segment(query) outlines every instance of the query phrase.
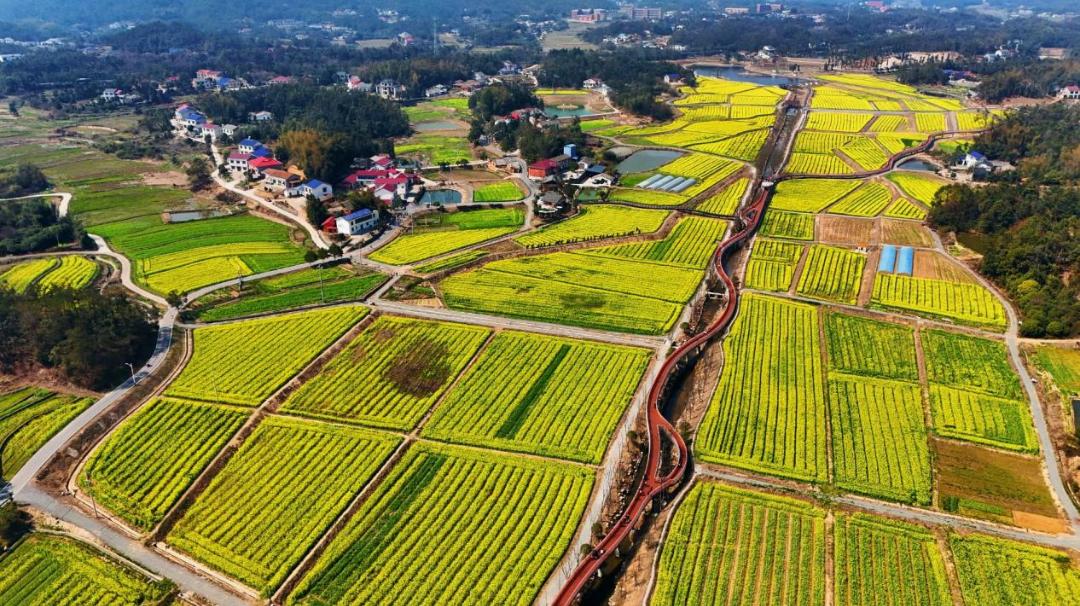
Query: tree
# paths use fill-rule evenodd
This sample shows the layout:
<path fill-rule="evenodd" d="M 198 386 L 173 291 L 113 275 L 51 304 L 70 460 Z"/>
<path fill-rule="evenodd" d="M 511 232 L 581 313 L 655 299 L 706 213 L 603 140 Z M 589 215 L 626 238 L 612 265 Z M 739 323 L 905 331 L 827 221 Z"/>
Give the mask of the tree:
<path fill-rule="evenodd" d="M 312 129 L 285 130 L 278 142 L 279 149 L 294 163 L 301 167 L 309 176 L 323 180 L 333 181 L 347 169 L 353 157 L 349 150 L 343 145 L 343 140 L 340 135 L 322 132 Z"/>
<path fill-rule="evenodd" d="M 190 160 L 185 171 L 189 179 L 189 184 L 191 191 L 199 191 L 208 187 L 211 182 L 211 177 L 210 166 L 207 160 L 201 156 L 196 156 Z"/>
<path fill-rule="evenodd" d="M 329 256 L 336 258 L 340 258 L 343 254 L 343 249 L 336 243 L 332 243 L 327 250 Z"/>
<path fill-rule="evenodd" d="M 29 514 L 23 510 L 18 508 L 13 502 L 10 502 L 0 507 L 0 548 L 5 549 L 9 548 L 13 545 L 24 535 L 32 530 L 32 520 Z"/>
<path fill-rule="evenodd" d="M 314 249 L 308 249 L 304 255 L 304 259 L 306 263 L 312 263 L 320 258 Z"/>

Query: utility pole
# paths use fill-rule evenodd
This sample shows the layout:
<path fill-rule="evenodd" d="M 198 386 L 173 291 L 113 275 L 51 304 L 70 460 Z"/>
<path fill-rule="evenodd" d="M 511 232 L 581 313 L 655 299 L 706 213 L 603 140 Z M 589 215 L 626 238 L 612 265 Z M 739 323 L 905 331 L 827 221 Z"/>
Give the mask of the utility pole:
<path fill-rule="evenodd" d="M 124 364 L 129 367 L 129 369 L 131 373 L 131 378 L 133 385 L 137 385 L 137 378 L 136 378 L 133 366 L 130 362 L 125 362 Z"/>

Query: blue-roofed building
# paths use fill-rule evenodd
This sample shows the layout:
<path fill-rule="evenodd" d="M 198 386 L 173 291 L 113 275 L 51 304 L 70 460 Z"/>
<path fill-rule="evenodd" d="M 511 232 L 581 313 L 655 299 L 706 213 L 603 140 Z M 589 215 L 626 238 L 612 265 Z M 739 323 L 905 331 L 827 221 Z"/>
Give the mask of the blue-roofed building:
<path fill-rule="evenodd" d="M 273 152 L 268 148 L 261 145 L 256 147 L 250 152 L 252 157 L 259 158 L 273 158 Z"/>
<path fill-rule="evenodd" d="M 336 224 L 338 234 L 357 235 L 369 232 L 377 226 L 379 214 L 377 210 L 365 209 L 361 209 L 338 218 L 337 217 Z"/>
<path fill-rule="evenodd" d="M 245 138 L 238 143 L 238 152 L 245 154 L 253 154 L 254 150 L 258 148 L 263 147 L 262 143 L 251 138 Z"/>
<path fill-rule="evenodd" d="M 176 109 L 174 115 L 174 120 L 178 127 L 194 127 L 199 126 L 207 122 L 206 117 L 188 104 L 183 104 Z"/>
<path fill-rule="evenodd" d="M 312 179 L 298 186 L 298 194 L 305 197 L 310 195 L 321 201 L 324 201 L 333 197 L 333 191 L 332 186 L 316 179 Z"/>

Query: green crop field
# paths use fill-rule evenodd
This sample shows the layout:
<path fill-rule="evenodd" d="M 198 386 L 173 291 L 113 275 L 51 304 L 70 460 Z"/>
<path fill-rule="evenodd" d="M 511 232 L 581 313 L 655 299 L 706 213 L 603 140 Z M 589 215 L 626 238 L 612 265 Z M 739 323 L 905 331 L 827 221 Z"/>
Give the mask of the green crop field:
<path fill-rule="evenodd" d="M 481 268 L 453 275 L 442 281 L 440 285 L 444 301 L 449 307 L 462 310 L 608 330 L 646 334 L 663 334 L 673 326 L 681 310 L 681 306 L 670 302 L 556 281 L 511 274 Z M 648 269 L 647 264 L 641 264 L 638 269 Z"/>
<path fill-rule="evenodd" d="M 915 384 L 832 374 L 829 379 L 829 403 L 832 436 L 833 468 L 836 485 L 851 491 L 905 503 L 926 505 L 930 503 L 932 487 L 930 457 L 919 386 Z"/>
<path fill-rule="evenodd" d="M 966 603 L 982 606 L 1056 606 L 1075 603 L 1080 593 L 1080 570 L 1072 566 L 1066 553 L 1008 540 L 981 535 L 963 536 L 952 534 L 949 540 L 961 592 Z"/>
<path fill-rule="evenodd" d="M 476 187 L 473 196 L 473 201 L 479 203 L 502 202 L 507 202 L 520 200 L 526 196 L 518 185 L 512 181 L 498 181 L 498 182 L 486 184 Z"/>
<path fill-rule="evenodd" d="M 623 188 L 613 188 L 610 192 L 609 201 L 620 201 L 658 207 L 667 207 L 678 206 L 688 201 L 689 198 L 684 195 L 652 190 Z"/>
<path fill-rule="evenodd" d="M 308 420 L 270 417 L 263 421 L 182 517 L 165 540 L 174 547 L 268 595 L 283 579 L 379 468 L 401 440 L 395 436 Z"/>
<path fill-rule="evenodd" d="M 221 297 L 210 300 L 194 309 L 194 317 L 199 321 L 212 322 L 280 312 L 304 307 L 359 300 L 365 297 L 385 282 L 388 276 L 377 272 L 359 274 L 340 267 L 322 269 L 314 268 L 252 282 L 246 284 L 247 290 L 238 298 L 232 298 L 230 291 L 222 291 Z"/>
<path fill-rule="evenodd" d="M 53 393 L 44 389 L 28 387 L 0 394 L 0 478 L 12 478 L 37 450 L 43 446 L 53 435 L 92 404 L 93 399 Z"/>
<path fill-rule="evenodd" d="M 843 248 L 816 244 L 811 246 L 797 288 L 798 293 L 808 297 L 833 301 L 849 304 L 856 304 L 867 255 Z"/>
<path fill-rule="evenodd" d="M 643 209 L 623 206 L 599 204 L 582 207 L 579 214 L 569 219 L 546 226 L 538 230 L 515 238 L 515 242 L 528 247 L 547 246 L 581 241 L 598 240 L 605 238 L 655 232 L 659 229 L 668 215 L 668 211 Z"/>
<path fill-rule="evenodd" d="M 838 150 L 854 161 L 865 170 L 871 170 L 879 168 L 886 164 L 891 154 L 890 150 L 878 144 L 876 138 L 860 137 L 839 147 Z"/>
<path fill-rule="evenodd" d="M 145 215 L 93 227 L 93 233 L 103 236 L 119 252 L 132 259 L 136 281 L 159 293 L 185 292 L 226 280 L 303 262 L 303 249 L 290 241 L 290 227 L 248 215 L 232 216 L 169 224 L 162 223 L 158 215 Z"/>
<path fill-rule="evenodd" d="M 60 264 L 54 269 L 46 273 L 37 283 L 38 288 L 44 292 L 57 288 L 70 289 L 80 289 L 89 285 L 98 274 L 98 264 L 85 257 L 74 255 L 68 255 L 60 258 Z"/>
<path fill-rule="evenodd" d="M 771 210 L 766 210 L 759 231 L 759 235 L 809 241 L 814 239 L 814 216 L 809 214 Z"/>
<path fill-rule="evenodd" d="M 700 269 L 706 268 L 726 230 L 728 223 L 722 220 L 692 216 L 681 219 L 665 239 L 657 241 L 645 241 L 594 249 L 590 249 L 589 253 L 650 261 L 661 263 L 694 267 Z"/>
<path fill-rule="evenodd" d="M 1080 349 L 1071 349 L 1049 345 L 1040 345 L 1034 349 L 1033 353 L 1029 356 L 1041 370 L 1049 373 L 1058 389 L 1067 396 L 1080 397 Z"/>
<path fill-rule="evenodd" d="M 1019 379 L 1010 364 L 1004 343 L 994 340 L 938 330 L 925 330 L 922 334 L 928 380 L 932 383 L 972 390 L 1001 397 L 1019 399 L 1023 397 Z"/>
<path fill-rule="evenodd" d="M 403 265 L 441 255 L 457 249 L 473 245 L 514 232 L 521 227 L 524 221 L 524 212 L 519 206 L 514 207 L 440 213 L 417 218 L 414 231 L 399 236 L 390 243 L 368 255 L 372 260 L 395 265 Z"/>
<path fill-rule="evenodd" d="M 942 436 L 1023 452 L 1035 453 L 1039 452 L 1039 445 L 1027 403 L 1019 400 L 1000 398 L 974 392 L 968 388 L 958 389 L 932 384 L 930 388 L 930 399 L 934 431 Z"/>
<path fill-rule="evenodd" d="M 600 462 L 615 426 L 628 406 L 651 356 L 647 350 L 515 332 L 500 332 L 471 369 L 440 406 L 424 429 L 424 437 L 445 441 L 562 458 L 595 464 Z"/>
<path fill-rule="evenodd" d="M 866 182 L 849 195 L 828 208 L 829 213 L 852 216 L 871 217 L 879 214 L 892 202 L 892 193 L 889 188 L 879 183 Z"/>
<path fill-rule="evenodd" d="M 990 291 L 978 284 L 956 282 L 883 273 L 878 273 L 875 278 L 871 300 L 871 307 L 903 311 L 910 311 L 930 317 L 952 319 L 964 324 L 1004 330 L 1006 323 L 1005 311 L 1001 303 Z"/>
<path fill-rule="evenodd" d="M 952 601 L 944 560 L 933 533 L 922 527 L 880 517 L 861 514 L 839 514 L 834 525 L 834 554 L 835 578 L 834 603 L 838 606 L 887 606 L 891 604 L 910 606 L 952 606 Z"/>
<path fill-rule="evenodd" d="M 460 136 L 426 135 L 419 134 L 394 144 L 394 148 L 396 156 L 418 158 L 424 160 L 428 165 L 455 164 L 463 160 L 467 161 L 472 160 L 472 149 L 464 134 Z"/>
<path fill-rule="evenodd" d="M 814 213 L 819 212 L 849 194 L 859 186 L 859 181 L 852 180 L 822 179 L 798 179 L 780 182 L 770 202 L 770 209 Z"/>
<path fill-rule="evenodd" d="M 748 293 L 724 344 L 725 363 L 716 389 L 695 442 L 695 451 L 700 460 L 809 481 L 827 480 L 825 424 L 826 406 L 817 310 L 812 306 Z"/>
<path fill-rule="evenodd" d="M 263 401 L 369 312 L 360 305 L 316 310 L 214 326 L 201 327 L 194 330 L 194 354 L 181 373 L 167 388 L 166 395 L 197 400 L 253 406 Z"/>
<path fill-rule="evenodd" d="M 697 151 L 729 157 L 748 162 L 754 161 L 767 141 L 771 131 L 767 127 L 742 133 L 714 141 L 690 145 L 689 148 Z M 772 108 L 763 108 L 759 110 L 752 108 L 756 111 L 749 111 L 745 117 L 750 117 L 770 113 Z M 733 113 L 743 113 L 737 111 Z"/>
<path fill-rule="evenodd" d="M 838 313 L 827 313 L 825 323 L 825 333 L 830 369 L 847 374 L 917 382 L 919 378 L 915 349 L 914 330 L 906 326 Z"/>
<path fill-rule="evenodd" d="M 482 250 L 471 250 L 450 256 L 415 267 L 416 272 L 423 274 L 428 274 L 453 269 L 486 256 L 490 253 L 486 251 Z"/>
<path fill-rule="evenodd" d="M 883 216 L 895 218 L 921 220 L 925 219 L 927 213 L 924 209 L 905 198 L 899 198 L 888 207 Z"/>
<path fill-rule="evenodd" d="M 168 582 L 154 582 L 130 569 L 93 547 L 70 538 L 35 532 L 19 542 L 12 551 L 0 557 L 0 604 L 21 605 L 45 605 L 80 604 L 113 605 L 163 604 L 173 591 Z"/>
<path fill-rule="evenodd" d="M 59 263 L 56 258 L 42 258 L 36 260 L 20 262 L 0 274 L 0 287 L 4 287 L 20 294 L 25 292 L 33 284 L 40 280 L 43 275 L 57 267 Z"/>
<path fill-rule="evenodd" d="M 422 605 L 452 604 L 469 606 L 530 604 L 569 544 L 594 482 L 592 470 L 572 464 L 533 460 L 522 457 L 420 442 L 412 446 L 331 543 L 286 602 L 299 605 L 391 603 Z"/>
<path fill-rule="evenodd" d="M 749 186 L 749 178 L 740 178 L 732 183 L 716 194 L 706 199 L 696 206 L 696 210 L 707 213 L 727 216 L 734 215 L 738 209 L 739 205 Z"/>
<path fill-rule="evenodd" d="M 660 552 L 655 585 L 650 602 L 651 606 L 702 604 L 787 604 L 793 606 L 823 606 L 825 602 L 826 568 L 825 555 L 825 511 L 801 501 L 731 488 L 712 482 L 698 481 L 678 507 Z"/>
<path fill-rule="evenodd" d="M 582 287 L 599 289 L 679 303 L 683 303 L 689 300 L 701 281 L 701 272 L 696 269 L 627 258 L 617 258 L 587 253 L 558 253 L 494 261 L 484 266 L 485 270 L 561 282 Z M 647 281 L 641 278 L 648 275 Z"/>
<path fill-rule="evenodd" d="M 347 420 L 381 428 L 410 430 L 436 401 L 479 349 L 489 335 L 488 329 L 469 325 L 380 316 L 328 363 L 319 374 L 290 396 L 283 406 L 283 411 L 320 418 Z"/>
<path fill-rule="evenodd" d="M 900 188 L 906 194 L 916 200 L 929 206 L 933 203 L 936 193 L 944 186 L 944 182 L 939 179 L 910 171 L 898 171 L 889 173 L 886 177 Z"/>
<path fill-rule="evenodd" d="M 763 290 L 786 292 L 790 288 L 795 268 L 802 255 L 803 245 L 783 241 L 758 238 L 754 242 L 752 255 L 746 269 L 745 282 L 746 287 Z"/>
<path fill-rule="evenodd" d="M 137 529 L 149 531 L 157 524 L 206 466 L 247 419 L 249 411 L 232 407 L 170 399 L 156 399 L 147 404 L 119 426 L 93 453 L 78 478 L 78 486 L 93 497 L 98 505 L 105 507 Z"/>

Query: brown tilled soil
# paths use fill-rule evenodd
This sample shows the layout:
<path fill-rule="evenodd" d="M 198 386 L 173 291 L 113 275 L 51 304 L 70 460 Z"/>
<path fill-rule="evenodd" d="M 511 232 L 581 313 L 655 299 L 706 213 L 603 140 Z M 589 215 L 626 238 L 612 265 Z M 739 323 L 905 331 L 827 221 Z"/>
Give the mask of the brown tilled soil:
<path fill-rule="evenodd" d="M 881 244 L 892 244 L 901 246 L 932 247 L 933 241 L 928 229 L 918 222 L 882 218 L 881 223 Z"/>
<path fill-rule="evenodd" d="M 978 283 L 975 277 L 939 252 L 926 250 L 918 250 L 915 254 L 915 259 L 913 273 L 914 277 L 937 279 L 958 282 Z"/>
<path fill-rule="evenodd" d="M 817 239 L 824 243 L 845 245 L 861 247 L 867 247 L 873 244 L 874 220 L 872 219 L 837 216 L 833 215 L 818 215 L 817 220 Z"/>

